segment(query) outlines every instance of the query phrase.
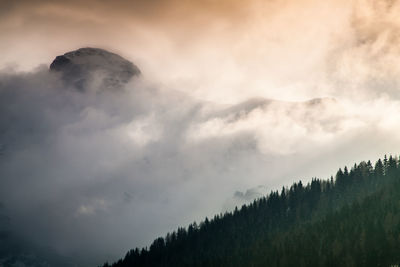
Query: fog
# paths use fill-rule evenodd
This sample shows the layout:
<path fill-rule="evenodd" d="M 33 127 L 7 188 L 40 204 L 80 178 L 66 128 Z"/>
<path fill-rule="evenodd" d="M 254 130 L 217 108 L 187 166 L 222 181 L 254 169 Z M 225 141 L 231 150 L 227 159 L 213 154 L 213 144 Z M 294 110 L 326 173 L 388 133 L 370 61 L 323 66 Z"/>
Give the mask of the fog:
<path fill-rule="evenodd" d="M 207 216 L 226 211 L 298 179 L 308 180 L 317 175 L 326 179 L 339 167 L 357 160 L 374 158 L 398 150 L 398 118 L 385 114 L 398 114 L 400 107 L 398 101 L 383 98 L 360 105 L 325 98 L 302 102 L 287 102 L 263 99 L 253 99 L 234 106 L 228 106 L 198 101 L 178 91 L 162 89 L 140 77 L 134 79 L 121 91 L 90 89 L 83 92 L 65 85 L 57 74 L 43 66 L 30 73 L 3 73 L 1 77 L 1 180 L 0 199 L 12 233 L 23 239 L 22 243 L 49 248 L 61 255 L 74 258 L 77 262 L 99 263 L 122 255 L 131 247 L 148 245 L 152 239 L 176 228 Z"/>
<path fill-rule="evenodd" d="M 6 245 L 0 246 L 1 262 L 13 255 L 45 264 L 93 266 L 122 257 L 129 248 L 149 245 L 153 239 L 177 228 L 233 208 L 297 180 L 309 181 L 312 177 L 329 178 L 339 168 L 363 160 L 375 160 L 385 154 L 399 154 L 400 107 L 398 87 L 400 70 L 398 65 L 399 1 L 311 1 L 251 1 L 245 8 L 237 1 L 216 3 L 207 0 L 202 6 L 192 2 L 156 1 L 152 4 L 120 1 L 112 8 L 103 1 L 52 3 L 45 1 L 27 1 L 8 5 L 0 4 L 0 47 L 5 55 L 1 58 L 0 91 L 0 219 Z M 64 83 L 60 75 L 47 69 L 54 56 L 88 45 L 106 48 L 134 62 L 143 73 L 118 90 L 108 90 L 94 80 L 82 91 Z"/>

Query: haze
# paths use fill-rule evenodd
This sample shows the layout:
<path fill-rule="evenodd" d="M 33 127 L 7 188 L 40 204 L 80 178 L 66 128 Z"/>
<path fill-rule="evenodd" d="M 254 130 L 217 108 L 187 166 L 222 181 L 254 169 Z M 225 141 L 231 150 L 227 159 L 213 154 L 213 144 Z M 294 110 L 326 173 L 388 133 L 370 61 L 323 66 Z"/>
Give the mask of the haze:
<path fill-rule="evenodd" d="M 353 165 L 355 160 L 374 160 L 386 154 L 397 154 L 400 147 L 399 56 L 400 2 L 395 0 L 321 0 L 181 1 L 167 0 L 145 1 L 31 1 L 0 3 L 0 146 L 0 218 L 7 218 L 6 226 L 17 244 L 22 244 L 45 260 L 52 255 L 60 255 L 78 265 L 94 265 L 117 259 L 135 246 L 146 246 L 155 238 L 177 228 L 227 210 L 297 180 L 309 181 L 313 177 L 327 178 L 342 165 Z M 92 91 L 84 93 L 67 90 L 57 77 L 48 72 L 48 66 L 57 55 L 87 46 L 107 49 L 135 63 L 143 75 L 127 84 L 122 93 Z"/>

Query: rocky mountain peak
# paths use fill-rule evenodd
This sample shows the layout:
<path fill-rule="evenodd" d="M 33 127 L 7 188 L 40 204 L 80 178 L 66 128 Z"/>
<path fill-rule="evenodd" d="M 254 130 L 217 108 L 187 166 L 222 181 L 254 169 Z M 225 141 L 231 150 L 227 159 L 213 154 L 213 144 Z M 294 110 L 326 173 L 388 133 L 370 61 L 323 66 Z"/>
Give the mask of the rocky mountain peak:
<path fill-rule="evenodd" d="M 140 71 L 138 67 L 131 62 L 118 55 L 99 48 L 91 48 L 87 47 L 72 51 L 56 57 L 50 66 L 50 71 L 61 72 L 63 80 L 70 85 L 82 91 L 85 91 L 86 87 L 94 82 L 97 87 L 108 89 L 119 89 L 133 77 L 140 75 Z"/>

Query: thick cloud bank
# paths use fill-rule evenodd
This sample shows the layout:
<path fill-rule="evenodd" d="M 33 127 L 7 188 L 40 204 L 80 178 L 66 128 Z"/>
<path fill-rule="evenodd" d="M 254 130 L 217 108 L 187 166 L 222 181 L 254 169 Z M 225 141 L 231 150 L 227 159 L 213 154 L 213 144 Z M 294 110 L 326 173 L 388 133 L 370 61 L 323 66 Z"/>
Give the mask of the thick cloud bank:
<path fill-rule="evenodd" d="M 280 186 L 298 179 L 309 179 L 316 174 L 326 177 L 340 166 L 357 160 L 373 158 L 400 148 L 398 135 L 400 106 L 399 101 L 382 97 L 371 100 L 357 101 L 329 98 L 318 98 L 303 102 L 288 102 L 261 98 L 251 99 L 235 105 L 226 106 L 195 100 L 180 92 L 150 82 L 140 75 L 117 83 L 118 91 L 111 88 L 112 83 L 104 82 L 107 72 L 96 70 L 81 74 L 86 81 L 78 85 L 68 82 L 62 72 L 50 71 L 46 65 L 31 72 L 2 71 L 0 78 L 0 220 L 1 230 L 0 263 L 7 263 L 48 266 L 91 265 L 120 257 L 131 247 L 148 245 L 152 239 L 177 227 L 232 208 Z"/>

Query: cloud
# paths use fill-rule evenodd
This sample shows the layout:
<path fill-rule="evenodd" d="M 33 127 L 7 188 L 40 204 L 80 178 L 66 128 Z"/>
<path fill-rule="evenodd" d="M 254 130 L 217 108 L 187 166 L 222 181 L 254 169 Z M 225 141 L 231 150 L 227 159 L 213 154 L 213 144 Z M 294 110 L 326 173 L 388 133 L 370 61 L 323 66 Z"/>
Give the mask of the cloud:
<path fill-rule="evenodd" d="M 397 129 L 399 124 L 397 117 L 385 114 L 397 114 L 400 110 L 399 101 L 383 98 L 363 103 L 325 98 L 302 102 L 290 102 L 262 99 L 252 99 L 237 105 L 228 106 L 199 101 L 176 90 L 163 88 L 142 78 L 133 80 L 122 90 L 77 90 L 64 83 L 60 76 L 42 66 L 32 72 L 3 72 L 0 77 L 0 141 L 2 149 L 0 174 L 1 178 L 0 201 L 5 206 L 5 214 L 10 221 L 10 233 L 18 233 L 18 240 L 33 247 L 46 247 L 61 257 L 73 257 L 81 264 L 97 264 L 120 256 L 130 247 L 147 245 L 155 237 L 175 228 L 239 205 L 256 196 L 300 178 L 309 178 L 318 174 L 326 177 L 342 164 L 377 156 L 398 149 Z M 251 190 L 256 185 L 262 185 L 262 192 Z"/>
<path fill-rule="evenodd" d="M 106 1 L 70 1 L 58 2 L 42 0 L 38 1 L 21 1 L 0 17 L 1 36 L 0 49 L 4 52 L 0 64 L 4 65 L 10 62 L 17 62 L 23 70 L 28 70 L 40 63 L 48 63 L 56 55 L 72 49 L 84 46 L 100 46 L 124 55 L 138 64 L 149 79 L 184 92 L 194 97 L 211 101 L 231 104 L 240 102 L 245 98 L 257 96 L 276 99 L 299 100 L 334 95 L 329 75 L 329 68 L 342 69 L 356 54 L 351 52 L 354 42 L 355 28 L 374 23 L 378 15 L 360 18 L 353 18 L 364 9 L 355 1 L 328 1 L 310 0 L 290 1 L 284 0 L 264 1 L 254 0 L 244 3 L 235 0 L 213 1 L 179 1 L 171 0 L 147 1 L 115 1 L 113 5 Z M 344 79 L 343 74 L 334 76 L 338 83 Z M 391 21 L 396 17 L 383 14 Z M 371 27 L 364 27 L 366 32 L 371 32 Z M 364 1 L 362 6 L 372 6 Z"/>
<path fill-rule="evenodd" d="M 23 1 L 0 9 L 0 48 L 5 56 L 1 59 L 0 86 L 0 201 L 4 206 L 0 218 L 8 218 L 7 229 L 11 236 L 7 243 L 27 244 L 25 251 L 34 251 L 38 258 L 50 259 L 50 255 L 76 259 L 84 267 L 120 257 L 131 247 L 147 245 L 156 237 L 176 228 L 241 204 L 256 196 L 300 179 L 325 178 L 334 173 L 338 167 L 400 150 L 398 133 L 400 108 L 398 86 L 398 1 L 344 1 L 251 1 L 244 6 L 242 1 L 161 1 L 121 1 L 111 7 L 107 1 L 68 1 L 61 3 L 46 1 Z M 48 64 L 54 56 L 75 48 L 90 45 L 111 48 L 137 63 L 143 74 L 119 91 L 97 90 L 75 91 L 45 66 L 33 67 L 42 62 Z M 6 68 L 8 61 L 20 63 L 22 67 Z"/>

